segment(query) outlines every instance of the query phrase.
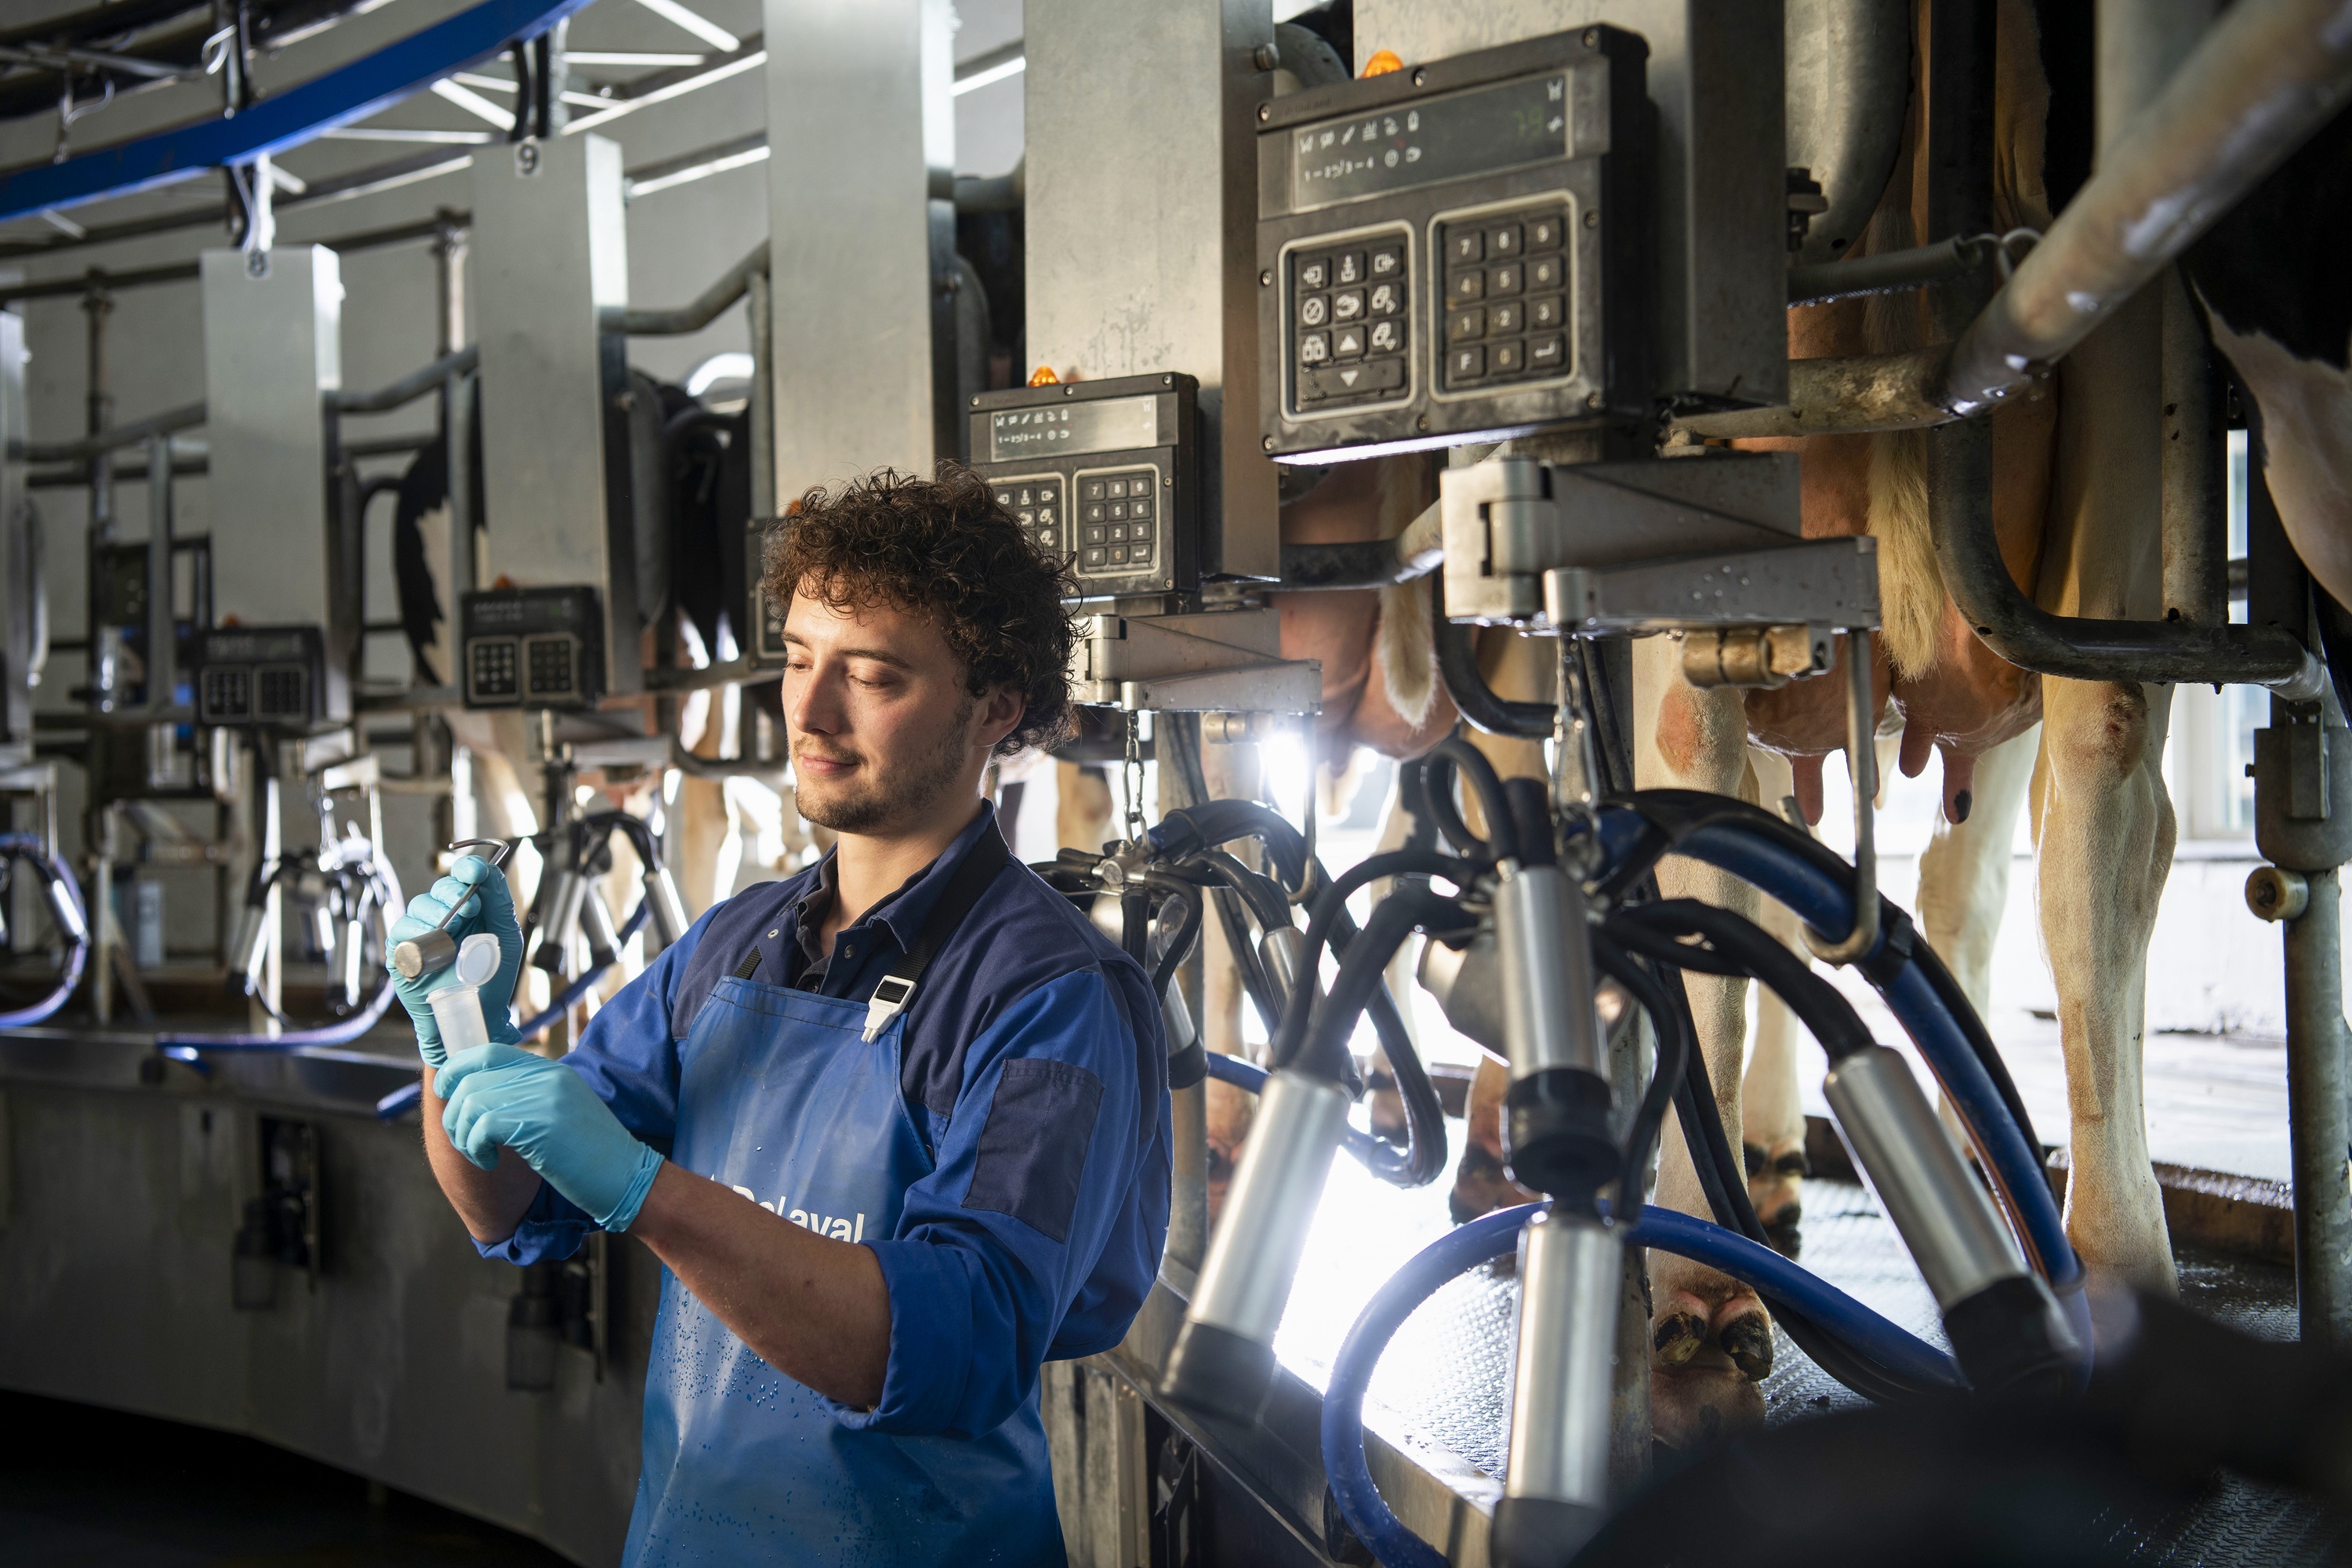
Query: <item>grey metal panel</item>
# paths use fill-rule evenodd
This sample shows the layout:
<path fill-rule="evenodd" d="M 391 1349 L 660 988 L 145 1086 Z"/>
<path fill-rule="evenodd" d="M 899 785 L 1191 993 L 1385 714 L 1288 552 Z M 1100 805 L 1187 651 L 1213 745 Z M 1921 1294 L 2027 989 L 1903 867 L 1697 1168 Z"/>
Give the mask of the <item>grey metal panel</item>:
<path fill-rule="evenodd" d="M 347 661 L 356 637 L 352 611 L 333 591 L 336 563 L 329 522 L 324 395 L 341 388 L 341 313 L 343 293 L 336 252 L 319 246 L 281 247 L 259 256 L 260 271 L 240 249 L 210 249 L 200 258 L 215 613 L 253 626 L 303 624 L 325 627 L 330 661 Z"/>
<path fill-rule="evenodd" d="M 1790 165 L 1805 167 L 1822 187 L 1828 208 L 1813 219 L 1806 231 L 1800 259 L 1813 264 L 1835 261 L 1859 241 L 1890 176 L 1902 135 L 1910 83 L 1911 0 L 1784 0 L 1787 79 L 1786 156 Z"/>
<path fill-rule="evenodd" d="M 474 311 L 479 332 L 485 506 L 490 572 L 524 587 L 589 585 L 598 590 L 604 612 L 607 691 L 625 694 L 642 687 L 626 406 L 625 341 L 601 331 L 600 310 L 626 303 L 627 267 L 620 148 L 602 136 L 585 135 L 496 148 L 474 160 Z"/>
<path fill-rule="evenodd" d="M 771 234 L 776 496 L 783 499 L 884 466 L 922 476 L 956 449 L 953 339 L 953 151 L 951 15 L 946 0 L 766 0 L 764 26 L 772 46 L 767 68 Z"/>
<path fill-rule="evenodd" d="M 35 651 L 38 589 L 33 551 L 23 448 L 29 434 L 24 369 L 26 359 L 23 317 L 0 310 L 0 754 L 30 739 L 32 721 L 29 673 Z"/>
<path fill-rule="evenodd" d="M 1358 71 L 1375 50 L 1391 49 L 1409 66 L 1601 22 L 1640 33 L 1649 44 L 1648 87 L 1658 110 L 1660 391 L 1756 404 L 1776 404 L 1786 395 L 1786 302 L 1783 16 L 1779 0 L 1359 0 L 1353 17 Z"/>
<path fill-rule="evenodd" d="M 174 1067 L 163 1085 L 140 1085 L 135 1059 L 152 1049 L 102 1042 L 69 1047 L 107 1087 L 18 1073 L 14 1041 L 0 1082 L 16 1183 L 0 1226 L 0 1386 L 248 1434 L 532 1535 L 582 1563 L 616 1560 L 635 1489 L 643 1380 L 657 1284 L 655 1261 L 624 1242 L 614 1362 L 600 1384 L 586 1352 L 562 1352 L 551 1392 L 510 1394 L 505 1386 L 505 1325 L 519 1271 L 478 1258 L 426 1170 L 415 1126 L 322 1110 L 315 1100 L 219 1091 Z M 323 1161 L 323 1267 L 314 1291 L 299 1270 L 281 1268 L 276 1306 L 257 1312 L 231 1309 L 230 1251 L 243 1203 L 257 1194 L 259 1114 L 303 1116 L 320 1130 Z"/>
<path fill-rule="evenodd" d="M 1280 568 L 1276 468 L 1258 447 L 1255 112 L 1268 86 L 1251 56 L 1272 38 L 1268 7 L 1241 0 L 1027 0 L 1025 35 L 1027 342 L 1030 360 L 1070 380 L 1179 371 L 1198 377 L 1203 487 L 1202 574 L 1278 579 Z"/>

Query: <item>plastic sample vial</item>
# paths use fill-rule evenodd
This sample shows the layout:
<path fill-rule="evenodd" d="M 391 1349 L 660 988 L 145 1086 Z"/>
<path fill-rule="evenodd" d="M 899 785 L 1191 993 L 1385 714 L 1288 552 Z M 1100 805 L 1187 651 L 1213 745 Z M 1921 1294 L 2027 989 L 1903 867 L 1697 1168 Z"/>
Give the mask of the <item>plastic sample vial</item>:
<path fill-rule="evenodd" d="M 502 957 L 498 938 L 490 933 L 475 933 L 463 941 L 451 968 L 457 983 L 430 993 L 428 998 L 446 1051 L 452 1054 L 488 1044 L 487 1023 L 479 999 L 480 987 L 497 975 Z"/>

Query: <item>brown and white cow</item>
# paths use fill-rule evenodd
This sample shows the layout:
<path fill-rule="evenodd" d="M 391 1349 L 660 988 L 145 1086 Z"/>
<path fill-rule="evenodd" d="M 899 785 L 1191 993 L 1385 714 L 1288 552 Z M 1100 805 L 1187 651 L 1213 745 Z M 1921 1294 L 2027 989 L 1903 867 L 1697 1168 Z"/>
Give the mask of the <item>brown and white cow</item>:
<path fill-rule="evenodd" d="M 2175 1276 L 2145 1137 L 2139 1075 L 2146 948 L 2172 850 L 2174 822 L 2158 769 L 2170 693 L 2162 687 L 2040 679 L 2008 665 L 1979 642 L 1945 595 L 1927 528 L 1921 433 L 1777 442 L 1803 454 L 1804 531 L 1813 536 L 1871 532 L 1879 542 L 1885 631 L 1874 640 L 1874 686 L 1899 736 L 1899 765 L 1915 773 L 1941 753 L 1946 814 L 1921 867 L 1921 923 L 1976 1002 L 1983 1003 L 2017 810 L 2032 797 L 2043 938 L 2059 995 L 2074 1163 L 2066 1215 L 2069 1236 L 2095 1275 L 2170 1289 Z M 2146 312 L 2097 333 L 2048 384 L 1994 416 L 1996 531 L 2014 580 L 2048 609 L 2074 615 L 2154 619 L 2160 612 L 2158 426 L 2148 395 L 2157 361 Z M 1695 689 L 1681 680 L 1675 645 L 1658 637 L 1635 644 L 1636 782 L 1742 794 L 1776 806 L 1785 790 L 1812 819 L 1822 809 L 1820 759 L 1844 741 L 1843 680 L 1818 679 L 1767 693 Z M 1755 1420 L 1770 1344 L 1762 1304 L 1742 1286 L 1684 1260 L 1653 1256 L 1654 1413 L 1660 1436 L 1683 1442 L 1725 1421 Z M 1769 1008 L 1745 1078 L 1745 984 L 1689 976 L 1703 1050 L 1727 1129 L 1753 1150 L 1751 1192 L 1765 1217 L 1790 1217 L 1802 1137 L 1786 1020 Z M 2002 228 L 2048 226 L 2042 143 L 2049 98 L 2036 13 L 2023 0 L 2000 4 L 1996 213 Z M 1916 346 L 1927 341 L 1916 296 L 1889 296 L 1791 310 L 1791 357 L 1839 356 Z M 1905 153 L 1872 227 L 1870 251 L 1903 248 L 1922 235 L 1916 95 Z M 1712 869 L 1670 859 L 1661 870 L 1664 890 L 1765 915 L 1753 890 Z M 1490 1124 L 1477 1128 L 1456 1192 L 1457 1213 L 1506 1201 Z M 1670 1127 L 1655 1201 L 1694 1213 L 1701 1205 L 1687 1155 Z M 1329 634 L 1286 650 L 1329 658 L 1354 644 Z M 1491 1111 L 1499 1076 L 1477 1098 Z"/>

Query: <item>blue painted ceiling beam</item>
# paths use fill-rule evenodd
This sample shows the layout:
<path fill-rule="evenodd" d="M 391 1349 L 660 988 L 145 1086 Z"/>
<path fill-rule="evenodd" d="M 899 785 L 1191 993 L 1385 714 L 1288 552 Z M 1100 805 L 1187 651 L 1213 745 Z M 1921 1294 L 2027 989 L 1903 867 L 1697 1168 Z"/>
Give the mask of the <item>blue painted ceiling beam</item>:
<path fill-rule="evenodd" d="M 532 37 L 584 6 L 590 0 L 484 0 L 478 4 L 357 60 L 258 101 L 233 118 L 216 118 L 81 153 L 60 163 L 25 166 L 0 174 L 0 221 L 160 187 L 216 169 L 296 149 L 330 130 L 366 118 L 456 72 L 491 58 L 515 39 Z"/>

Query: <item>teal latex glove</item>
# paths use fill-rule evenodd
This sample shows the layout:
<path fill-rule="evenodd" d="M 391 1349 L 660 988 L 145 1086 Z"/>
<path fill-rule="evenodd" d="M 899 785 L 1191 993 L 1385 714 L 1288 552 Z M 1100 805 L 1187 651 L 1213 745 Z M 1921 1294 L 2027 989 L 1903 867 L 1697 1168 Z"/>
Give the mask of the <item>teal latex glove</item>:
<path fill-rule="evenodd" d="M 495 1044 L 454 1055 L 436 1075 L 436 1087 L 446 1102 L 441 1121 L 453 1144 L 469 1162 L 485 1170 L 496 1168 L 500 1147 L 513 1149 L 551 1185 L 608 1231 L 624 1231 L 633 1223 L 664 1160 L 656 1152 L 630 1134 L 581 1076 L 559 1063 L 509 1044 Z"/>
<path fill-rule="evenodd" d="M 480 988 L 480 1003 L 490 1040 L 510 1042 L 518 1038 L 511 1018 L 511 1005 L 524 956 L 524 940 L 504 874 L 482 857 L 468 855 L 457 859 L 449 875 L 436 881 L 428 891 L 410 900 L 402 919 L 393 924 L 387 937 L 387 948 L 430 932 L 455 904 L 464 903 L 464 910 L 448 931 L 460 944 L 467 935 L 487 931 L 499 938 L 501 963 L 496 974 Z M 446 968 L 409 980 L 394 975 L 395 993 L 412 1018 L 420 1054 L 428 1066 L 439 1068 L 446 1057 L 428 998 L 433 992 L 457 983 L 453 968 Z"/>

